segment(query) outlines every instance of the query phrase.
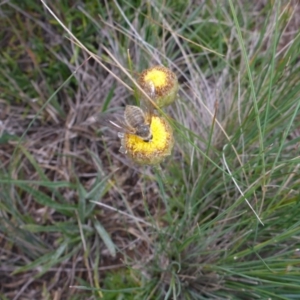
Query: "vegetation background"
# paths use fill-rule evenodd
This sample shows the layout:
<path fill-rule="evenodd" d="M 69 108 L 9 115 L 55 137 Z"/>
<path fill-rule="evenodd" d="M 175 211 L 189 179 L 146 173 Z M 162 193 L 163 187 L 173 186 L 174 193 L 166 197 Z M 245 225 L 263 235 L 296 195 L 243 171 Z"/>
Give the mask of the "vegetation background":
<path fill-rule="evenodd" d="M 300 299 L 300 228 L 299 159 L 300 124 L 299 1 L 260 0 L 254 1 L 179 0 L 47 1 L 50 10 L 40 1 L 29 0 L 23 1 L 3 0 L 0 4 L 0 65 L 0 299 L 281 299 Z M 138 72 L 157 64 L 166 65 L 177 74 L 180 84 L 179 99 L 164 112 L 171 116 L 176 139 L 174 153 L 158 169 L 133 165 L 126 157 L 118 152 L 120 144 L 117 134 L 87 123 L 88 118 L 109 110 L 124 109 L 125 104 L 136 103 L 133 88 Z"/>

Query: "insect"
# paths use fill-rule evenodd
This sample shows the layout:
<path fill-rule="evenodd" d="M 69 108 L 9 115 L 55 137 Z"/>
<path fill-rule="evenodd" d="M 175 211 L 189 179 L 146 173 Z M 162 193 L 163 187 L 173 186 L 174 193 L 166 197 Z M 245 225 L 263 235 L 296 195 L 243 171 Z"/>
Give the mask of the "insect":
<path fill-rule="evenodd" d="M 124 118 L 124 123 L 116 122 L 109 120 L 108 122 L 113 126 L 119 130 L 119 137 L 123 137 L 125 133 L 134 134 L 142 139 L 146 142 L 152 141 L 152 134 L 150 126 L 151 126 L 152 113 L 147 107 L 147 111 L 143 111 L 140 107 L 132 105 L 128 105 L 125 107 Z"/>
<path fill-rule="evenodd" d="M 156 92 L 154 83 L 151 81 L 147 82 L 145 82 L 144 87 L 145 92 L 150 96 L 150 98 L 154 99 L 156 95 Z"/>

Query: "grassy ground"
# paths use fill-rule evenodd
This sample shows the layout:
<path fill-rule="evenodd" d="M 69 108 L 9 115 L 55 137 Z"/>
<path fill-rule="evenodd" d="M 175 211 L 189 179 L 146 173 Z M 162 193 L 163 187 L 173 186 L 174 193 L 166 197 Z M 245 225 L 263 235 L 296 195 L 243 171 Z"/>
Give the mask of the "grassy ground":
<path fill-rule="evenodd" d="M 292 1 L 180 1 L 48 1 L 50 12 L 40 1 L 3 1 L 0 5 L 1 26 L 0 87 L 0 299 L 299 299 L 300 291 L 299 151 L 300 133 L 299 7 Z M 107 110 L 124 109 L 124 104 L 135 103 L 134 81 L 141 70 L 156 64 L 166 65 L 177 74 L 180 84 L 179 99 L 165 111 L 172 119 L 176 142 L 173 154 L 161 165 L 161 169 L 136 166 L 119 151 L 120 141 L 115 133 L 96 126 L 88 126 L 86 119 Z"/>

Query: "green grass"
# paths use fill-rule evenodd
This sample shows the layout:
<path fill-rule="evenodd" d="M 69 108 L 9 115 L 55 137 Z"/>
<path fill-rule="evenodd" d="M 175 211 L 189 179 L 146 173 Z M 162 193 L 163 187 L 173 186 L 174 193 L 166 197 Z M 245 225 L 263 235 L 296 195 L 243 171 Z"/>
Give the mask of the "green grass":
<path fill-rule="evenodd" d="M 297 23 L 300 11 L 293 2 L 267 1 L 264 6 L 258 1 L 250 5 L 245 1 L 192 1 L 114 1 L 103 4 L 98 1 L 55 1 L 49 6 L 56 18 L 38 1 L 7 1 L 0 5 L 1 22 L 0 89 L 0 299 L 299 299 L 300 249 L 299 145 L 300 105 L 299 54 L 300 38 Z M 173 154 L 162 164 L 160 169 L 136 166 L 118 151 L 120 142 L 116 134 L 96 125 L 88 126 L 87 120 L 101 112 L 123 110 L 125 104 L 136 103 L 134 92 L 137 73 L 155 64 L 164 64 L 177 74 L 180 84 L 180 92 L 177 102 L 163 111 L 171 117 L 176 140 Z"/>

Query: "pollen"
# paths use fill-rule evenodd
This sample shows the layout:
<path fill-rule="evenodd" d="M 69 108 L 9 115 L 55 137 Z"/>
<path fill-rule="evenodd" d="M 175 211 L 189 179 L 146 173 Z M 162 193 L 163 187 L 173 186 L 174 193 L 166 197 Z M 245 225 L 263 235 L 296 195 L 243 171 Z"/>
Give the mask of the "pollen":
<path fill-rule="evenodd" d="M 165 87 L 167 83 L 167 79 L 168 71 L 161 67 L 157 67 L 150 69 L 145 73 L 144 80 L 147 83 L 151 82 L 154 86 L 156 90 L 157 89 Z"/>
<path fill-rule="evenodd" d="M 158 106 L 160 108 L 161 108 L 170 104 L 176 99 L 178 91 L 178 83 L 177 76 L 172 71 L 167 68 L 163 66 L 155 66 L 145 70 L 141 73 L 139 77 L 138 82 L 141 87 L 152 99 Z M 141 99 L 146 97 L 141 93 Z"/>
<path fill-rule="evenodd" d="M 153 165 L 158 164 L 163 161 L 166 157 L 170 155 L 174 144 L 173 132 L 171 127 L 167 121 L 163 118 L 155 115 L 156 116 L 152 116 L 151 126 L 152 136 L 152 140 L 148 141 L 148 142 L 135 135 L 129 134 L 125 134 L 121 141 L 122 145 L 120 151 L 125 153 L 135 162 L 139 164 L 146 165 Z"/>

